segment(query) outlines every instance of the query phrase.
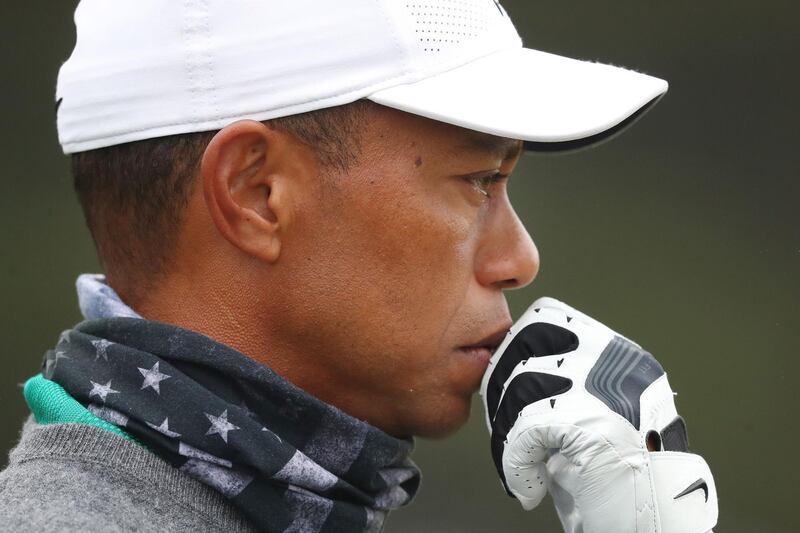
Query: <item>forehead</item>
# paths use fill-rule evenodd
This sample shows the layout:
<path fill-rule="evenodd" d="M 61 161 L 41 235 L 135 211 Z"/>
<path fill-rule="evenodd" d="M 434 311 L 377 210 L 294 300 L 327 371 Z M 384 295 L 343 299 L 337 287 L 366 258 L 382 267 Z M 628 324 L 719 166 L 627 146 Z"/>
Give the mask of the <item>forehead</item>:
<path fill-rule="evenodd" d="M 459 142 L 454 148 L 454 152 L 481 152 L 498 159 L 505 160 L 511 159 L 517 156 L 520 152 L 522 148 L 522 141 L 473 131 L 459 128 L 466 132 L 464 135 L 465 139 Z"/>
<path fill-rule="evenodd" d="M 504 160 L 515 158 L 522 151 L 522 141 L 488 134 L 385 107 L 378 105 L 377 120 L 379 137 L 387 139 L 392 139 L 406 145 L 421 148 L 424 144 L 440 153 L 455 157 L 473 154 Z"/>

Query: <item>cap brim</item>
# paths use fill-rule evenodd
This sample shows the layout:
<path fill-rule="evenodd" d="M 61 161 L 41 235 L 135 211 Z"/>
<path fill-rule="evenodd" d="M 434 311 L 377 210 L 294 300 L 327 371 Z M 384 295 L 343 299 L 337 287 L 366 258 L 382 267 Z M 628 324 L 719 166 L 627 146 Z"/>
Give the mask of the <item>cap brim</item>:
<path fill-rule="evenodd" d="M 523 140 L 528 147 L 580 147 L 608 137 L 604 133 L 616 133 L 642 110 L 667 91 L 668 83 L 664 80 L 615 66 L 577 60 L 530 49 L 516 48 L 494 53 L 456 68 L 416 82 L 385 89 L 368 96 L 370 100 L 383 105 L 470 129 L 499 136 Z"/>

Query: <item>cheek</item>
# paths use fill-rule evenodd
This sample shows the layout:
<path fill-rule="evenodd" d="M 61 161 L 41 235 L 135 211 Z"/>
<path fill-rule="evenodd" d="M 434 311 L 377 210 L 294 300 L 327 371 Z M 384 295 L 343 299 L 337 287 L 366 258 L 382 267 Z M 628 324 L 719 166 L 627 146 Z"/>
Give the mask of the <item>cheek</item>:
<path fill-rule="evenodd" d="M 457 311 L 464 299 L 466 290 L 473 276 L 471 259 L 473 247 L 470 224 L 461 217 L 449 213 L 441 206 L 418 202 L 412 198 L 409 202 L 398 203 L 390 208 L 372 209 L 366 212 L 362 229 L 354 238 L 354 246 L 358 248 L 360 261 L 356 266 L 360 279 L 369 280 L 369 285 L 363 288 L 371 296 L 373 304 L 382 316 L 398 318 L 394 326 L 399 335 L 422 333 L 434 338 Z"/>
<path fill-rule="evenodd" d="M 448 325 L 461 307 L 472 279 L 473 225 L 463 214 L 448 212 L 448 206 L 422 200 L 411 192 L 373 191 L 371 193 L 340 199 L 336 207 L 315 223 L 313 246 L 308 251 L 305 265 L 310 268 L 309 283 L 304 288 L 315 303 L 320 328 L 326 331 L 325 343 L 339 343 L 326 348 L 346 351 L 341 357 L 358 366 L 351 372 L 366 371 L 372 363 L 382 366 L 381 372 L 403 374 L 411 378 L 410 372 L 428 369 L 447 346 L 445 335 Z"/>

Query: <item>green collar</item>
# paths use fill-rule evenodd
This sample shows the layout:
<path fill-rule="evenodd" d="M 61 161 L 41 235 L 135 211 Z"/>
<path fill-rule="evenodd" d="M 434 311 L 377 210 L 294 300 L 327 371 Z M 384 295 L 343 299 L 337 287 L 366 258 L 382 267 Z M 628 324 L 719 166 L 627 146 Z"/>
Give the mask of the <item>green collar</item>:
<path fill-rule="evenodd" d="M 58 384 L 43 377 L 43 375 L 39 374 L 28 379 L 24 385 L 23 393 L 26 401 L 37 422 L 41 424 L 56 424 L 73 423 L 91 425 L 111 432 L 133 442 L 140 444 L 135 438 L 117 426 L 98 417 L 72 397 Z"/>

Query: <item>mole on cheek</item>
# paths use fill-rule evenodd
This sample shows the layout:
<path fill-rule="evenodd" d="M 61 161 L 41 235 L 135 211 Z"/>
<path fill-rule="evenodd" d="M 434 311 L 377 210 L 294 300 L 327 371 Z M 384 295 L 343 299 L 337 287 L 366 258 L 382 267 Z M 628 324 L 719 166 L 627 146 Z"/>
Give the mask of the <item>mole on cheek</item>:
<path fill-rule="evenodd" d="M 415 160 L 415 167 L 420 167 L 423 163 L 421 156 L 417 156 Z"/>

